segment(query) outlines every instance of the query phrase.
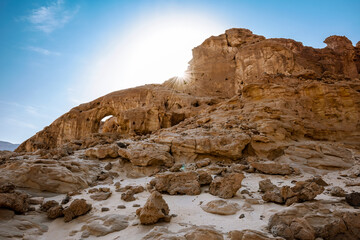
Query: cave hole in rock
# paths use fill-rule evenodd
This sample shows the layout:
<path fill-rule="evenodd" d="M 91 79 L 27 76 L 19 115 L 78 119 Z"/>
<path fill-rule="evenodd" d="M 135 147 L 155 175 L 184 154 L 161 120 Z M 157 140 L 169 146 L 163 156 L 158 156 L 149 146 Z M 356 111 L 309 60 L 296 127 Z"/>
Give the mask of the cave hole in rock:
<path fill-rule="evenodd" d="M 111 118 L 115 117 L 112 115 L 108 115 L 104 117 L 100 120 L 99 128 L 98 132 L 101 133 L 105 132 L 104 131 L 104 126 L 106 122 L 111 120 Z"/>

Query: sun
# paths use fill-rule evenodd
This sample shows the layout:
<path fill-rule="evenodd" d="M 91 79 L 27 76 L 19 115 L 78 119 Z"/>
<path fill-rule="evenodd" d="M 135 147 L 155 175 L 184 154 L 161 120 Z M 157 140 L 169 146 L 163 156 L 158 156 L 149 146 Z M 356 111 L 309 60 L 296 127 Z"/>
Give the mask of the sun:
<path fill-rule="evenodd" d="M 82 87 L 87 86 L 86 93 L 87 98 L 91 99 L 108 93 L 117 90 L 153 83 L 162 83 L 167 80 L 174 77 L 179 80 L 183 81 L 187 79 L 188 75 L 187 71 L 188 67 L 188 63 L 192 57 L 192 49 L 201 44 L 204 40 L 212 35 L 217 35 L 222 33 L 225 28 L 210 16 L 203 15 L 199 13 L 192 13 L 180 14 L 176 12 L 170 12 L 161 16 L 156 15 L 143 16 L 126 31 L 121 33 L 105 46 L 100 56 L 96 56 L 93 64 L 87 67 L 86 84 L 82 84 Z"/>

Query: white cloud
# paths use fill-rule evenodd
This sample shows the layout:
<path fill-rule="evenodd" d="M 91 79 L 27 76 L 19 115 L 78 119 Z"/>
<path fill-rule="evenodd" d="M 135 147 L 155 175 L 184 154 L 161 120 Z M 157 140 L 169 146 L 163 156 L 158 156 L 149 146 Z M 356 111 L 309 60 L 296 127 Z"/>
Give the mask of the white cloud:
<path fill-rule="evenodd" d="M 61 53 L 53 51 L 48 50 L 43 48 L 31 46 L 25 49 L 38 53 L 39 53 L 43 55 L 49 56 L 50 55 L 60 56 L 61 54 Z"/>
<path fill-rule="evenodd" d="M 30 15 L 24 18 L 31 23 L 36 30 L 41 31 L 47 33 L 52 33 L 55 29 L 63 27 L 67 23 L 72 19 L 77 12 L 79 8 L 72 10 L 66 9 L 64 5 L 64 0 L 58 0 L 46 6 L 35 9 L 33 9 Z"/>

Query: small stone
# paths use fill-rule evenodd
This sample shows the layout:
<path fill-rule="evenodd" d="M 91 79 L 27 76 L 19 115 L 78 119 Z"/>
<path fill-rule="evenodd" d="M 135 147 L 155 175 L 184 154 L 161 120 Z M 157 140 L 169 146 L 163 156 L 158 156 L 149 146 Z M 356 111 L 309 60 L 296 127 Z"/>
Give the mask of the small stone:
<path fill-rule="evenodd" d="M 133 207 L 140 207 L 140 205 L 138 204 L 133 204 Z"/>
<path fill-rule="evenodd" d="M 239 219 L 245 218 L 245 215 L 243 214 L 242 213 L 239 217 Z"/>
<path fill-rule="evenodd" d="M 71 197 L 69 195 L 65 195 L 67 196 L 62 200 L 61 204 L 66 204 L 70 201 Z"/>
<path fill-rule="evenodd" d="M 125 209 L 127 207 L 124 205 L 118 205 L 117 208 L 120 209 Z"/>
<path fill-rule="evenodd" d="M 102 207 L 101 210 L 103 212 L 104 212 L 111 210 L 107 207 Z"/>

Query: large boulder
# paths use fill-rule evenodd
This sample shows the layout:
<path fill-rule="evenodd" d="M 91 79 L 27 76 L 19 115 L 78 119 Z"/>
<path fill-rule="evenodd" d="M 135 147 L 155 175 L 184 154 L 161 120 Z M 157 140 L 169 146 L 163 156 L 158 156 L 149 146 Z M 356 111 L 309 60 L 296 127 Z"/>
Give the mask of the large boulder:
<path fill-rule="evenodd" d="M 201 193 L 200 185 L 199 180 L 198 174 L 195 172 L 178 172 L 174 173 L 170 173 L 160 174 L 156 175 L 154 179 L 152 179 L 150 183 L 157 191 L 169 193 L 171 195 L 180 194 L 193 195 L 197 195 Z"/>
<path fill-rule="evenodd" d="M 76 199 L 66 208 L 63 211 L 64 217 L 64 221 L 67 222 L 68 222 L 77 217 L 85 214 L 91 210 L 92 209 L 92 205 L 87 203 L 86 200 L 82 199 Z"/>
<path fill-rule="evenodd" d="M 129 224 L 127 220 L 129 218 L 126 216 L 115 214 L 110 214 L 100 217 L 98 216 L 92 217 L 83 225 L 81 229 L 83 232 L 81 236 L 84 238 L 91 236 L 101 237 L 111 233 L 120 231 L 128 227 Z"/>
<path fill-rule="evenodd" d="M 287 239 L 292 240 L 296 239 L 303 240 L 313 240 L 317 238 L 328 239 L 345 239 L 354 240 L 360 238 L 360 215 L 358 212 L 343 210 L 337 210 L 338 206 L 334 208 L 331 204 L 306 203 L 304 204 L 298 204 L 293 207 L 289 207 L 271 216 L 269 220 L 268 227 L 272 234 Z"/>
<path fill-rule="evenodd" d="M 136 213 L 140 220 L 141 224 L 147 225 L 156 223 L 160 220 L 165 218 L 169 218 L 168 213 L 169 215 L 169 208 L 167 204 L 160 193 L 155 191 L 150 195 L 150 196 L 145 204 L 142 208 L 137 209 Z"/>
<path fill-rule="evenodd" d="M 211 182 L 209 190 L 210 194 L 217 196 L 221 198 L 232 198 L 240 188 L 241 187 L 241 183 L 244 178 L 244 175 L 240 173 L 230 173 L 223 177 L 217 177 Z"/>
<path fill-rule="evenodd" d="M 119 147 L 115 144 L 111 144 L 113 145 L 107 145 L 99 146 L 87 149 L 85 153 L 86 156 L 92 158 L 102 159 L 109 158 L 115 158 L 119 156 L 118 151 Z"/>

